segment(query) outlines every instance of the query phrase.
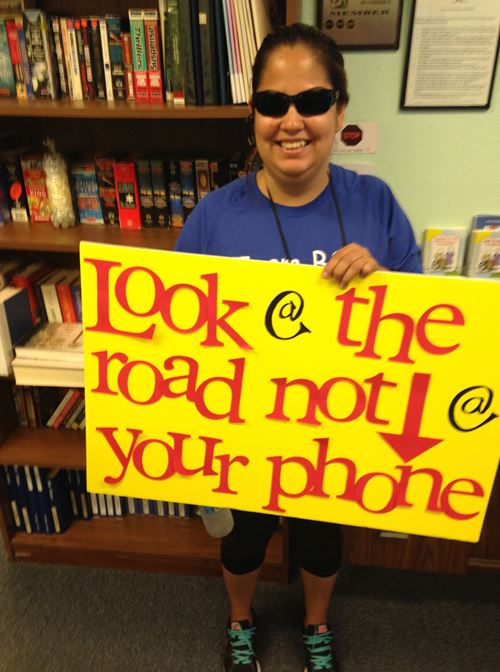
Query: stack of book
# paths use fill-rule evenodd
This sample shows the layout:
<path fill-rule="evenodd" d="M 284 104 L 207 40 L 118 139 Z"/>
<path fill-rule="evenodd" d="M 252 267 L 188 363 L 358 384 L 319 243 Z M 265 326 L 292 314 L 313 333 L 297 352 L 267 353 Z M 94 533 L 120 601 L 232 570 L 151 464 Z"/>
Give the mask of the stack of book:
<path fill-rule="evenodd" d="M 82 325 L 78 323 L 43 323 L 29 339 L 15 347 L 15 356 L 12 365 L 17 385 L 71 387 L 80 388 L 84 386 L 83 367 L 83 338 Z"/>

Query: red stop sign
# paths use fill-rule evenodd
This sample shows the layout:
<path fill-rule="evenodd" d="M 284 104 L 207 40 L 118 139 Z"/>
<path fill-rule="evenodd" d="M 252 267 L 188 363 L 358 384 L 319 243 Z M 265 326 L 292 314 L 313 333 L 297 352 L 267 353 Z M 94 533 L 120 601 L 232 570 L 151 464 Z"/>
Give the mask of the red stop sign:
<path fill-rule="evenodd" d="M 344 127 L 341 132 L 341 139 L 344 144 L 348 146 L 356 146 L 362 141 L 363 137 L 363 132 L 361 128 L 355 124 L 351 124 Z"/>

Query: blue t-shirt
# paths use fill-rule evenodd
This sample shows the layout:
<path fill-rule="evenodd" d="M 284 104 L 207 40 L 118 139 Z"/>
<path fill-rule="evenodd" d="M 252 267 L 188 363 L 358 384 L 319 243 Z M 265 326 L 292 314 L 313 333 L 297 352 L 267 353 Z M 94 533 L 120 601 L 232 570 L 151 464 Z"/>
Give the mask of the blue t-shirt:
<path fill-rule="evenodd" d="M 250 173 L 211 193 L 201 200 L 188 219 L 177 241 L 176 251 L 286 262 L 286 255 L 270 202 L 258 189 L 255 173 Z M 360 175 L 335 165 L 330 165 L 331 174 L 343 222 L 347 242 L 355 242 L 369 249 L 373 257 L 382 265 L 392 270 L 407 272 L 421 272 L 420 251 L 408 220 L 389 188 L 382 180 L 372 176 Z M 324 265 L 332 253 L 343 245 L 337 213 L 329 186 L 313 200 L 304 206 L 287 206 L 275 204 L 292 263 Z"/>

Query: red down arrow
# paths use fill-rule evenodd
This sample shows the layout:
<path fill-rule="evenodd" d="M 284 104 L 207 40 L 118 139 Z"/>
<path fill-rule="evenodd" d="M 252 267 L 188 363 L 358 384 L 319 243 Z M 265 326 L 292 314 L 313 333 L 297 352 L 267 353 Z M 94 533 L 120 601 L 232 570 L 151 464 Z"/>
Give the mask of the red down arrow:
<path fill-rule="evenodd" d="M 428 387 L 430 382 L 430 374 L 415 373 L 412 380 L 403 430 L 401 434 L 397 434 L 381 432 L 378 433 L 405 462 L 409 461 L 428 450 L 443 440 L 434 438 L 422 437 L 419 435 Z"/>

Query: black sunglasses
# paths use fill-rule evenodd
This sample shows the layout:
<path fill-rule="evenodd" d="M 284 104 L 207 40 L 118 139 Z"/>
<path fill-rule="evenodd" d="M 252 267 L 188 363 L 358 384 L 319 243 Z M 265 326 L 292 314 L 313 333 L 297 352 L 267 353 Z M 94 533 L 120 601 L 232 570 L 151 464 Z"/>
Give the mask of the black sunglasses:
<path fill-rule="evenodd" d="M 276 117 L 284 116 L 292 103 L 301 116 L 314 116 L 324 114 L 337 102 L 339 95 L 338 91 L 331 89 L 320 88 L 318 87 L 303 91 L 297 94 L 292 96 L 276 91 L 261 91 L 254 94 L 253 99 L 253 103 L 256 110 L 263 116 Z"/>

